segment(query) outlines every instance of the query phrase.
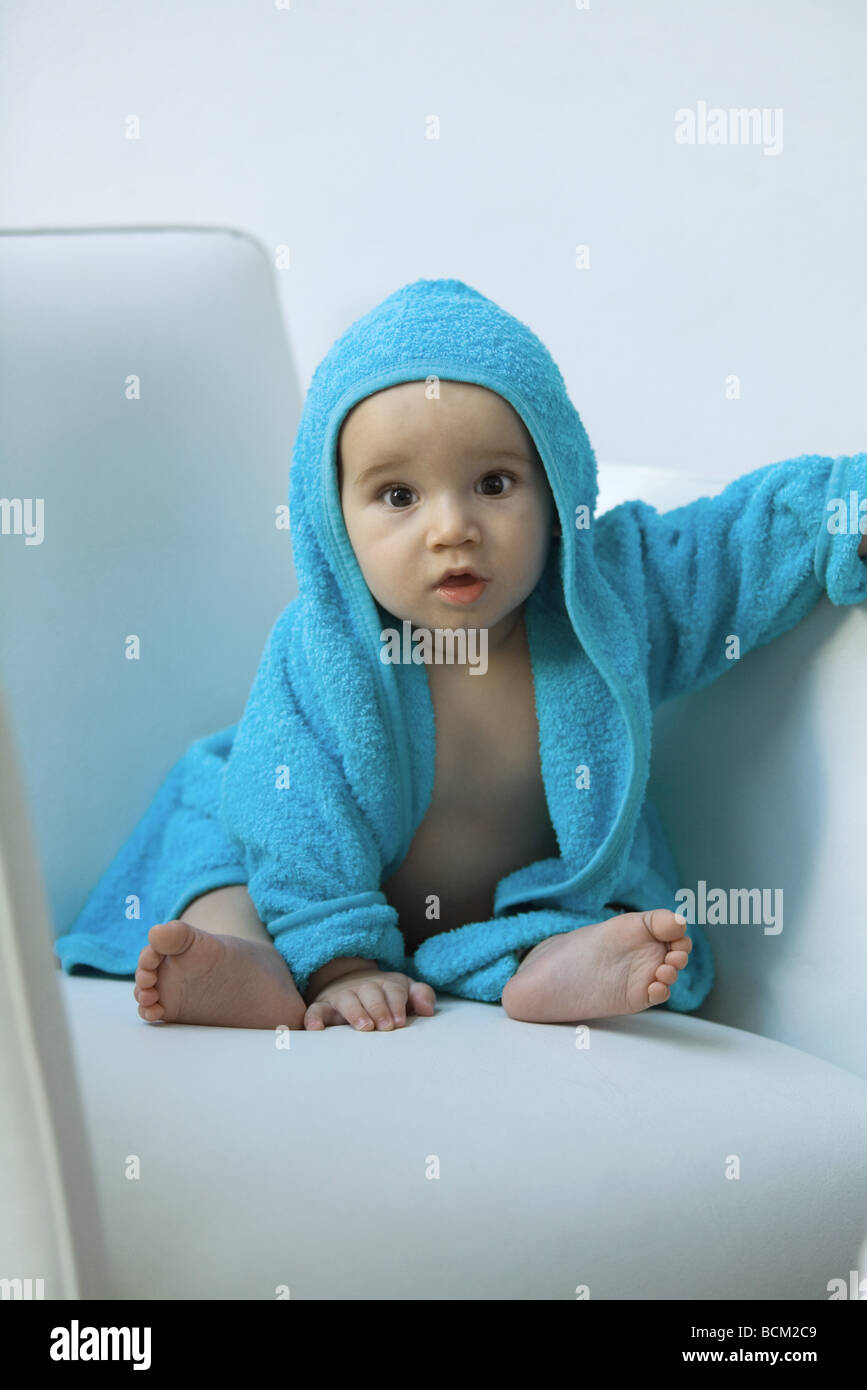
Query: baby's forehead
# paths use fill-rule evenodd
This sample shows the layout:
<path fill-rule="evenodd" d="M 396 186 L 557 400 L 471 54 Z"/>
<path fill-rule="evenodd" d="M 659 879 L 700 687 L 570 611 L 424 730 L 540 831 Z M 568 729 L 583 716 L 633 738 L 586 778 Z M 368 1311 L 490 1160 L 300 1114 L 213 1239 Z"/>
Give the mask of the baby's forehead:
<path fill-rule="evenodd" d="M 383 460 L 406 464 L 458 450 L 471 469 L 490 459 L 492 468 L 509 464 L 529 460 L 532 466 L 546 474 L 546 470 L 524 418 L 503 396 L 477 384 L 432 378 L 396 384 L 359 399 L 346 413 L 338 431 L 336 449 L 337 477 L 342 488 L 346 470 L 362 471 Z"/>

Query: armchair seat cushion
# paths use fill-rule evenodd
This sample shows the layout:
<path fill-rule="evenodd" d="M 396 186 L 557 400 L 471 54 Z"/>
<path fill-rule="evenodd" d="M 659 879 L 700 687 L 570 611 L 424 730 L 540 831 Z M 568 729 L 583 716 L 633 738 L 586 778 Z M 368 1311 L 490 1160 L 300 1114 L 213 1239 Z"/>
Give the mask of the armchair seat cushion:
<path fill-rule="evenodd" d="M 340 1025 L 317 1033 L 146 1024 L 138 1015 L 130 981 L 57 972 L 72 1031 L 107 1238 L 113 1297 L 124 1299 L 575 1299 L 582 1285 L 596 1299 L 828 1299 L 828 1283 L 854 1269 L 867 1205 L 867 1083 L 831 1063 L 739 1029 L 660 1009 L 581 1027 L 519 1023 L 500 1007 L 439 994 L 434 1017 L 411 1017 L 402 1031 L 365 1035 Z"/>

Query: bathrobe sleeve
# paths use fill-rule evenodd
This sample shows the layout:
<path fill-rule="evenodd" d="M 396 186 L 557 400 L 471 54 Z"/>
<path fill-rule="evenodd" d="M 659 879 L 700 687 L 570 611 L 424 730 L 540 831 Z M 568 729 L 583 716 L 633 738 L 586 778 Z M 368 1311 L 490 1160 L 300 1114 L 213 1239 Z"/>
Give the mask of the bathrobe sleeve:
<path fill-rule="evenodd" d="M 857 554 L 862 537 L 859 528 L 836 531 L 843 505 L 848 518 L 867 495 L 867 454 L 837 457 L 804 456 L 768 465 L 732 481 L 718 496 L 701 498 L 662 514 L 643 501 L 628 501 L 603 514 L 594 523 L 594 548 L 600 568 L 621 597 L 646 643 L 651 705 L 705 685 L 730 669 L 735 655 L 731 637 L 739 638 L 738 656 L 767 643 L 802 621 L 824 592 L 836 606 L 867 600 L 867 562 Z"/>
<path fill-rule="evenodd" d="M 235 739 L 224 778 L 221 811 L 222 824 L 246 867 L 248 893 L 303 995 L 312 974 L 337 956 L 358 956 L 374 960 L 384 970 L 402 969 L 405 960 L 403 935 L 397 926 L 398 915 L 380 890 L 381 854 L 371 826 L 359 808 L 342 765 L 327 742 L 326 723 L 309 717 L 294 687 L 287 660 L 287 644 L 291 639 L 291 609 L 287 609 L 271 630 Z"/>

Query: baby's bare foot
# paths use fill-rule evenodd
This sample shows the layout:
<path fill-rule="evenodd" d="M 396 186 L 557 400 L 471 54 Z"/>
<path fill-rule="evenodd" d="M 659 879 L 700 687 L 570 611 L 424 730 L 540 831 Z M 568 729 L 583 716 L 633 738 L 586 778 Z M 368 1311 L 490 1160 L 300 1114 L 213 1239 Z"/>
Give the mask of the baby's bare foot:
<path fill-rule="evenodd" d="M 142 948 L 136 972 L 134 995 L 139 1004 L 138 1014 L 146 1021 L 251 1028 L 275 1028 L 281 1024 L 301 1030 L 306 1007 L 286 963 L 272 945 L 234 936 L 208 933 L 181 920 L 153 925 L 148 934 L 149 945 Z"/>
<path fill-rule="evenodd" d="M 687 965 L 692 942 L 684 933 L 686 925 L 668 909 L 657 909 L 644 912 L 631 912 L 546 939 L 529 952 L 516 974 L 508 981 L 501 998 L 508 1015 L 526 1022 L 575 1022 L 635 1013 L 666 1001 L 680 970 Z"/>

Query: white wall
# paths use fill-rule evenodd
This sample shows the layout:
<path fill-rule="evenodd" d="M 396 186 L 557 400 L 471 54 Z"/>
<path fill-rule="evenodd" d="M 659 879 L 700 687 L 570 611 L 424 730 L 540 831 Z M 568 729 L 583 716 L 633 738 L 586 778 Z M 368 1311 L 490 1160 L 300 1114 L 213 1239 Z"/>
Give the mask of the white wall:
<path fill-rule="evenodd" d="M 182 224 L 243 227 L 271 248 L 290 246 L 290 267 L 278 276 L 304 386 L 337 333 L 391 291 L 418 276 L 461 277 L 530 324 L 552 349 L 601 461 L 652 462 L 729 477 L 801 452 L 850 453 L 866 450 L 867 106 L 863 76 L 867 10 L 858 0 L 731 0 L 725 5 L 698 0 L 591 0 L 584 11 L 572 0 L 368 0 L 295 0 L 285 9 L 268 0 L 75 0 L 6 1 L 0 19 L 0 225 L 8 228 Z M 766 154 L 762 145 L 676 144 L 674 111 L 700 104 L 782 111 L 779 154 Z M 575 268 L 577 244 L 590 247 L 590 269 Z M 740 377 L 740 400 L 725 399 L 729 373 Z M 129 115 L 140 118 L 140 139 L 124 136 Z M 440 139 L 425 138 L 430 115 L 440 118 Z"/>

